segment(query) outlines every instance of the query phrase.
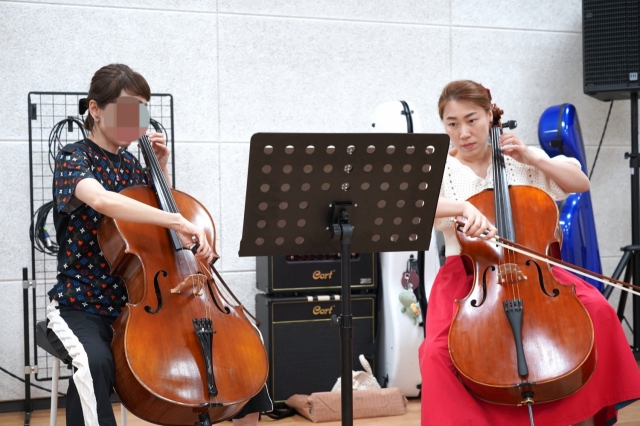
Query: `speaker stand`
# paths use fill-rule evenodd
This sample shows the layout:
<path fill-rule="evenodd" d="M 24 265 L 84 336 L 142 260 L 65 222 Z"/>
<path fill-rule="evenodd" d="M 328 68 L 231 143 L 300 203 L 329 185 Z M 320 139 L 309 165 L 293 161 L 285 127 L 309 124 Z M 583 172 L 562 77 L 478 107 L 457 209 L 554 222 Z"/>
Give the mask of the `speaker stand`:
<path fill-rule="evenodd" d="M 631 108 L 631 153 L 625 153 L 625 159 L 629 159 L 631 178 L 631 202 L 632 224 L 632 244 L 621 249 L 624 253 L 613 275 L 617 280 L 624 270 L 626 283 L 632 276 L 633 285 L 640 285 L 640 157 L 638 147 L 638 92 L 630 92 Z M 633 295 L 633 342 L 631 346 L 636 360 L 640 359 L 640 297 Z M 622 292 L 617 311 L 620 320 L 624 320 L 624 311 L 627 299 L 627 292 Z M 605 292 L 605 297 L 609 297 L 613 289 L 610 285 Z"/>

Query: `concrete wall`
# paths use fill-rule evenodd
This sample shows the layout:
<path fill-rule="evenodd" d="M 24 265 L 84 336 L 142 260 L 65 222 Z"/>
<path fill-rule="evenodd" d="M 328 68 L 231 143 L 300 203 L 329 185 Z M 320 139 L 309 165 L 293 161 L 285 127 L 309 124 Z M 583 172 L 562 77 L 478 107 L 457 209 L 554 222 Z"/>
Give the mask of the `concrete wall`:
<path fill-rule="evenodd" d="M 537 144 L 537 122 L 545 107 L 565 102 L 573 103 L 579 111 L 590 162 L 593 158 L 609 106 L 582 94 L 581 4 L 579 0 L 522 2 L 494 0 L 490 9 L 483 0 L 382 1 L 268 0 L 114 0 L 99 2 L 82 0 L 0 1 L 0 220 L 4 244 L 0 245 L 0 295 L 4 308 L 0 312 L 4 343 L 0 347 L 0 366 L 22 375 L 21 268 L 30 264 L 28 137 L 26 99 L 29 91 L 86 91 L 93 72 L 106 63 L 123 62 L 145 75 L 155 93 L 172 93 L 175 100 L 177 186 L 203 201 L 218 224 L 220 268 L 242 301 L 253 311 L 255 288 L 255 260 L 237 256 L 241 232 L 249 140 L 255 132 L 368 132 L 374 108 L 382 102 L 403 99 L 415 102 L 426 132 L 442 132 L 436 107 L 438 93 L 449 80 L 463 78 L 476 79 L 492 89 L 494 99 L 506 111 L 506 118 L 519 120 L 518 135 L 530 144 Z M 620 256 L 619 247 L 630 243 L 630 204 L 628 164 L 622 155 L 629 150 L 630 124 L 628 101 L 616 103 L 592 181 L 599 240 L 605 272 L 611 273 Z M 0 401 L 24 398 L 22 384 L 0 373 Z"/>

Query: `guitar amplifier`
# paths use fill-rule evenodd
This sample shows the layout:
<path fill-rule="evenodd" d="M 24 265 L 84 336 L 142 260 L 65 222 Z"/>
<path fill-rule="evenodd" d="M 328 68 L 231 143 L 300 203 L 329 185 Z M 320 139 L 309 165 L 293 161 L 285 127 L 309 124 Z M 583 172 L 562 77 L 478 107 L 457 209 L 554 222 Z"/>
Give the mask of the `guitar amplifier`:
<path fill-rule="evenodd" d="M 616 0 L 583 0 L 582 14 L 583 24 L 582 30 L 583 40 L 583 83 L 584 93 L 600 100 L 606 101 L 630 98 L 630 93 L 640 91 L 640 5 L 638 1 Z"/>
<path fill-rule="evenodd" d="M 295 394 L 310 394 L 314 392 L 331 391 L 341 373 L 339 326 L 332 326 L 331 319 L 332 314 L 341 315 L 341 302 L 339 296 L 279 297 L 271 297 L 265 294 L 257 294 L 256 299 L 256 317 L 261 323 L 260 328 L 269 357 L 269 374 L 267 385 L 273 401 L 278 405 L 282 405 L 286 399 Z M 362 370 L 358 357 L 362 353 L 369 362 L 375 374 L 376 368 L 375 358 L 376 350 L 375 336 L 376 306 L 375 294 L 353 294 L 352 299 L 353 331 L 353 370 Z"/>
<path fill-rule="evenodd" d="M 256 276 L 257 288 L 269 294 L 304 293 L 313 293 L 333 291 L 341 291 L 341 260 L 339 254 L 319 255 L 263 256 L 256 258 Z M 351 290 L 374 290 L 377 286 L 377 277 L 376 254 L 351 254 Z"/>

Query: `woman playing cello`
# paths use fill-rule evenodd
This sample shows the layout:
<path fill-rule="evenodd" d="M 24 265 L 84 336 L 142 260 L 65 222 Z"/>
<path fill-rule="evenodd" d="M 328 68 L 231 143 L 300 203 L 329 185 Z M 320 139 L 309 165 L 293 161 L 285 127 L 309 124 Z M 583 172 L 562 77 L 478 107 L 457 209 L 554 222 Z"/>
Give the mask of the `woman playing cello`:
<path fill-rule="evenodd" d="M 434 226 L 444 233 L 447 259 L 436 278 L 431 292 L 425 338 L 419 353 L 422 378 L 422 425 L 512 425 L 529 423 L 528 411 L 521 407 L 493 404 L 476 398 L 463 385 L 449 353 L 448 336 L 456 310 L 455 300 L 464 299 L 472 288 L 474 276 L 468 257 L 460 256 L 460 246 L 456 237 L 455 218 L 465 222 L 462 231 L 466 236 L 489 239 L 496 235 L 497 230 L 483 214 L 466 199 L 493 186 L 491 146 L 487 142 L 492 121 L 491 99 L 487 90 L 480 84 L 466 80 L 450 82 L 444 89 L 439 100 L 439 113 L 453 146 L 447 159 Z M 640 373 L 614 310 L 594 287 L 560 268 L 553 268 L 553 274 L 559 283 L 575 285 L 575 293 L 590 316 L 593 326 L 597 363 L 590 380 L 576 392 L 556 401 L 535 405 L 536 425 L 609 425 L 615 423 L 619 409 L 640 398 Z M 506 174 L 510 185 L 528 185 L 540 188 L 557 200 L 564 199 L 569 192 L 583 192 L 589 190 L 589 182 L 576 160 L 561 156 L 551 159 L 540 149 L 528 147 L 514 133 L 503 133 L 499 142 L 505 157 Z M 487 352 L 487 368 L 491 368 L 492 358 Z"/>
<path fill-rule="evenodd" d="M 98 245 L 97 232 L 105 216 L 122 221 L 155 225 L 176 231 L 183 246 L 190 247 L 197 241 L 196 258 L 207 264 L 213 260 L 214 252 L 206 237 L 205 229 L 188 221 L 179 213 L 169 213 L 120 194 L 125 188 L 146 183 L 143 169 L 135 157 L 125 149 L 141 135 L 131 135 L 131 113 L 150 100 L 151 92 L 145 78 L 125 65 L 113 64 L 101 68 L 93 76 L 87 98 L 82 102 L 81 109 L 89 110 L 83 126 L 91 132 L 88 138 L 62 148 L 56 158 L 53 192 L 55 206 L 54 219 L 59 246 L 57 282 L 49 293 L 51 304 L 48 309 L 49 337 L 62 355 L 75 367 L 67 395 L 66 410 L 67 425 L 115 426 L 116 422 L 109 398 L 114 386 L 114 362 L 110 346 L 113 336 L 111 326 L 118 317 L 128 300 L 126 284 L 120 277 L 113 275 Z M 264 388 L 241 410 L 233 424 L 256 425 L 259 412 L 273 408 Z M 163 174 L 170 183 L 166 165 L 170 154 L 162 134 L 148 132 L 148 136 Z"/>

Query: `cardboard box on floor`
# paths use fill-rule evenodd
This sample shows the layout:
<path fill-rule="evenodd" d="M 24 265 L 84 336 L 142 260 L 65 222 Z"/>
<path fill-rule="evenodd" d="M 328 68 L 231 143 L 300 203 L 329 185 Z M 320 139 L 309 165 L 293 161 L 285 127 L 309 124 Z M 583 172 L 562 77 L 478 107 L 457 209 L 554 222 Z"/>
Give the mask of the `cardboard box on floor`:
<path fill-rule="evenodd" d="M 407 413 L 407 401 L 398 388 L 386 388 L 384 389 L 360 390 L 353 390 L 353 415 L 355 419 L 402 415 Z M 314 422 L 324 422 L 341 420 L 341 392 L 321 392 L 308 395 L 294 395 L 285 401 L 289 407 L 294 408 L 301 415 Z"/>

